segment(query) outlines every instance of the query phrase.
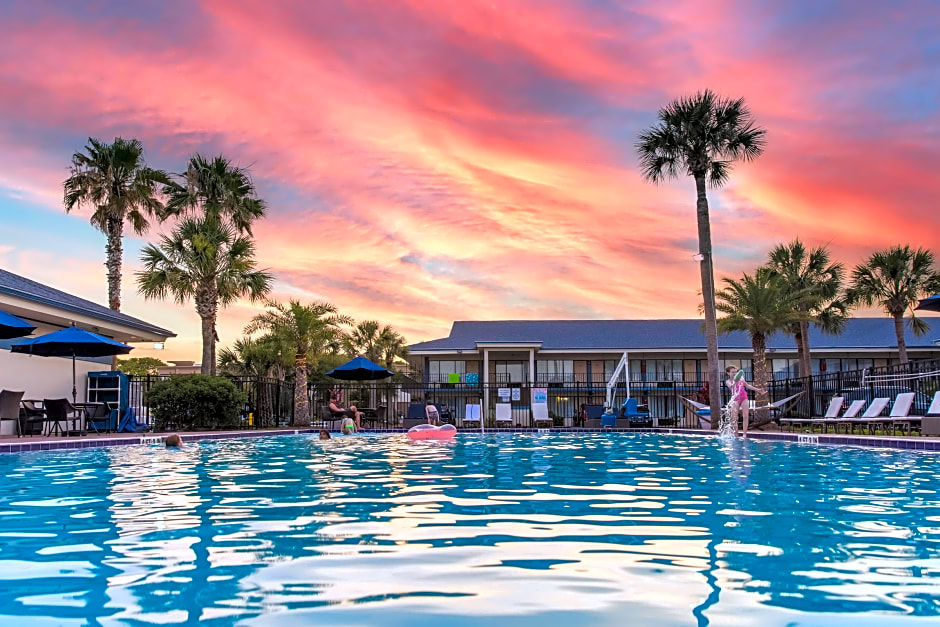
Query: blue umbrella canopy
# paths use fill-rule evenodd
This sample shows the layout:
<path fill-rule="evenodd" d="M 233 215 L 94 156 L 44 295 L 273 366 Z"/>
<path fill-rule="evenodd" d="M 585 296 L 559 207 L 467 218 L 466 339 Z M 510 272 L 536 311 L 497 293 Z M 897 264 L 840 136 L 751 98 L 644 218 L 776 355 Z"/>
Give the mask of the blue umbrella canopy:
<path fill-rule="evenodd" d="M 381 366 L 361 356 L 359 356 L 344 364 L 334 369 L 325 374 L 335 379 L 356 381 L 375 380 L 384 379 L 393 376 L 393 373 Z"/>
<path fill-rule="evenodd" d="M 27 336 L 35 330 L 35 326 L 17 317 L 0 310 L 0 339 L 9 339 Z"/>
<path fill-rule="evenodd" d="M 11 345 L 12 352 L 23 353 L 42 356 L 71 357 L 73 381 L 72 394 L 73 402 L 77 401 L 75 357 L 103 357 L 130 353 L 132 347 L 103 336 L 75 327 L 71 327 L 33 338 Z"/>
<path fill-rule="evenodd" d="M 11 348 L 13 352 L 44 356 L 79 357 L 102 357 L 130 353 L 132 347 L 100 335 L 75 327 L 71 327 L 13 344 Z"/>
<path fill-rule="evenodd" d="M 919 305 L 915 308 L 919 310 L 934 311 L 940 311 L 940 295 L 937 295 L 929 297 L 920 300 Z"/>

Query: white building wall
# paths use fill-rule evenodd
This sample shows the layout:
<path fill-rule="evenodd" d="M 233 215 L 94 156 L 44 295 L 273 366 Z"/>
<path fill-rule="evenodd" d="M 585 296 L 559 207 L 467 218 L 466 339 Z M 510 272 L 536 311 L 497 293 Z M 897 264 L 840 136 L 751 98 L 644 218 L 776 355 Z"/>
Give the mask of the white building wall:
<path fill-rule="evenodd" d="M 33 356 L 11 352 L 7 349 L 0 349 L 0 389 L 5 389 L 25 392 L 24 399 L 64 398 L 71 399 L 72 383 L 72 363 L 71 358 Z M 87 386 L 86 373 L 111 370 L 107 364 L 87 361 L 79 359 L 76 362 L 76 375 L 77 397 L 79 402 L 85 401 Z"/>

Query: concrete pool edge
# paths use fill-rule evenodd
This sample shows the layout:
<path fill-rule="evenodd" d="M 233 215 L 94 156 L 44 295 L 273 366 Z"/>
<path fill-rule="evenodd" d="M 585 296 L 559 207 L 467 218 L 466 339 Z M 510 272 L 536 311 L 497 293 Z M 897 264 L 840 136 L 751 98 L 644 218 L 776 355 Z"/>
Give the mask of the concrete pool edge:
<path fill-rule="evenodd" d="M 827 445 L 843 445 L 900 450 L 911 450 L 929 452 L 940 452 L 940 438 L 935 439 L 922 437 L 914 438 L 811 434 L 754 431 L 748 434 L 749 439 Z M 68 450 L 149 444 L 155 443 L 155 438 L 165 438 L 167 434 L 110 434 L 105 436 L 88 436 L 30 441 L 26 438 L 0 443 L 0 454 L 53 450 Z M 573 428 L 494 428 L 486 429 L 485 433 L 656 433 L 674 435 L 688 435 L 711 436 L 716 434 L 713 430 L 664 428 L 599 428 L 595 429 Z M 320 428 L 305 427 L 301 428 L 290 428 L 209 432 L 182 432 L 183 439 L 190 442 L 208 440 L 252 438 L 274 436 L 318 433 Z M 406 429 L 364 429 L 363 433 L 385 434 L 406 433 Z M 480 433 L 477 429 L 460 429 L 460 433 L 467 434 Z"/>

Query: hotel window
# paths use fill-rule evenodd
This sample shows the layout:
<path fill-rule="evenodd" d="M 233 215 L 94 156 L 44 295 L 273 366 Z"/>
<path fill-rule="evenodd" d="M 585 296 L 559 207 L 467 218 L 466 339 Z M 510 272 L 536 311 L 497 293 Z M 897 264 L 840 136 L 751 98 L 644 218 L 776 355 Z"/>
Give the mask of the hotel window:
<path fill-rule="evenodd" d="M 520 362 L 498 361 L 494 364 L 497 383 L 525 383 L 528 379 L 528 362 Z"/>
<path fill-rule="evenodd" d="M 465 381 L 466 367 L 466 362 L 463 360 L 431 360 L 429 363 L 428 381 L 432 383 L 456 383 Z"/>
<path fill-rule="evenodd" d="M 574 364 L 573 360 L 539 360 L 536 362 L 537 372 L 537 380 L 541 382 L 554 383 L 559 383 L 573 380 L 574 374 Z"/>

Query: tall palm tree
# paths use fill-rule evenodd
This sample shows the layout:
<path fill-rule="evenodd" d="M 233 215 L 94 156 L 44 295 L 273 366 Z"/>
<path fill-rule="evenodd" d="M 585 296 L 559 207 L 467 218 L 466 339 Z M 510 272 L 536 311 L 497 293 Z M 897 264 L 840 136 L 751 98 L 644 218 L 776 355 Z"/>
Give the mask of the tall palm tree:
<path fill-rule="evenodd" d="M 639 136 L 636 146 L 643 177 L 656 184 L 686 174 L 694 179 L 697 192 L 697 214 L 701 280 L 703 294 L 711 412 L 716 416 L 720 410 L 719 371 L 715 302 L 714 269 L 706 186 L 719 187 L 729 181 L 733 160 L 752 161 L 763 152 L 766 131 L 756 125 L 743 99 L 724 99 L 706 89 L 692 96 L 675 100 L 659 111 L 659 123 Z M 717 429 L 717 421 L 713 421 L 712 427 Z"/>
<path fill-rule="evenodd" d="M 768 254 L 767 269 L 780 278 L 786 291 L 804 294 L 800 302 L 801 312 L 805 315 L 787 330 L 795 338 L 800 362 L 800 377 L 812 376 L 812 365 L 809 334 L 809 327 L 811 322 L 823 332 L 835 335 L 843 331 L 848 317 L 848 307 L 842 298 L 845 269 L 842 263 L 831 262 L 829 251 L 824 245 L 809 249 L 798 238 L 787 244 L 779 244 Z"/>
<path fill-rule="evenodd" d="M 725 288 L 716 293 L 716 309 L 724 315 L 716 321 L 720 332 L 745 331 L 750 335 L 752 345 L 754 380 L 756 385 L 764 388 L 757 396 L 760 407 L 768 404 L 766 385 L 770 379 L 766 356 L 766 337 L 800 322 L 805 314 L 801 313 L 805 293 L 791 291 L 784 281 L 766 268 L 759 268 L 754 275 L 745 274 L 739 279 L 724 278 Z M 765 415 L 756 417 L 755 424 L 759 424 L 767 419 Z"/>
<path fill-rule="evenodd" d="M 123 245 L 122 241 L 125 222 L 140 236 L 149 228 L 149 218 L 162 214 L 163 206 L 158 196 L 159 186 L 169 182 L 166 172 L 146 166 L 142 144 L 137 140 L 118 137 L 110 144 L 90 137 L 83 152 L 73 153 L 70 175 L 64 182 L 64 203 L 67 213 L 86 204 L 93 209 L 90 219 L 92 225 L 107 236 L 106 259 L 109 308 L 120 311 Z"/>
<path fill-rule="evenodd" d="M 218 372 L 225 375 L 231 376 L 272 377 L 280 380 L 284 379 L 286 371 L 293 366 L 293 360 L 289 350 L 279 342 L 277 338 L 266 336 L 258 339 L 247 337 L 236 340 L 231 347 L 222 348 L 218 353 Z"/>
<path fill-rule="evenodd" d="M 180 222 L 171 235 L 162 237 L 159 245 L 148 245 L 142 250 L 141 258 L 144 268 L 137 276 L 139 291 L 148 299 L 165 299 L 170 295 L 180 304 L 192 299 L 202 323 L 202 373 L 215 375 L 216 371 L 216 323 L 218 310 L 245 296 L 254 301 L 264 298 L 270 292 L 272 277 L 268 272 L 255 269 L 254 244 L 250 238 L 237 235 L 234 229 L 216 220 L 205 218 L 186 218 Z"/>
<path fill-rule="evenodd" d="M 388 370 L 392 370 L 395 359 L 407 357 L 408 353 L 407 341 L 404 336 L 399 333 L 390 325 L 385 325 L 379 333 L 378 344 L 378 351 L 381 355 L 385 366 Z"/>
<path fill-rule="evenodd" d="M 340 326 L 353 323 L 350 318 L 339 314 L 336 307 L 328 303 L 316 303 L 305 305 L 296 300 L 292 300 L 286 305 L 272 301 L 267 304 L 268 310 L 255 316 L 244 331 L 250 334 L 259 331 L 267 331 L 270 336 L 276 338 L 284 345 L 290 348 L 294 358 L 295 382 L 294 392 L 295 424 L 305 426 L 309 425 L 311 420 L 308 391 L 308 368 L 315 367 L 319 354 L 325 351 L 341 332 Z"/>
<path fill-rule="evenodd" d="M 913 249 L 908 245 L 898 246 L 873 253 L 864 263 L 857 266 L 852 273 L 852 283 L 848 293 L 848 300 L 853 304 L 866 306 L 879 305 L 894 321 L 900 363 L 908 363 L 908 358 L 904 330 L 904 313 L 910 309 L 909 323 L 915 335 L 920 336 L 929 331 L 929 326 L 915 315 L 914 310 L 920 298 L 940 292 L 940 274 L 934 266 L 935 258 L 931 251 L 921 248 Z"/>
<path fill-rule="evenodd" d="M 344 342 L 347 351 L 352 355 L 361 355 L 374 362 L 381 361 L 382 354 L 379 342 L 381 330 L 381 326 L 379 322 L 372 320 L 366 320 L 357 323 L 351 331 L 347 335 Z"/>
<path fill-rule="evenodd" d="M 239 234 L 244 233 L 251 235 L 251 226 L 254 221 L 264 216 L 266 207 L 264 201 L 257 197 L 257 193 L 247 169 L 238 167 L 222 156 L 210 158 L 197 154 L 190 158 L 186 171 L 165 185 L 164 192 L 167 196 L 166 211 L 167 215 L 202 215 L 210 219 L 227 221 Z"/>

